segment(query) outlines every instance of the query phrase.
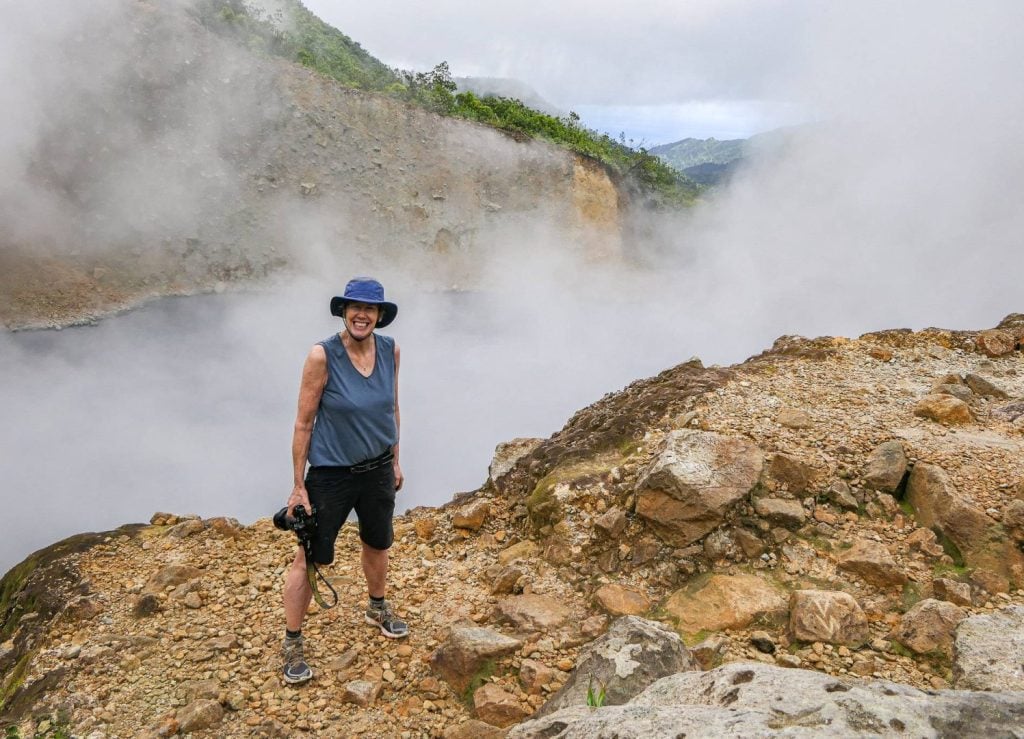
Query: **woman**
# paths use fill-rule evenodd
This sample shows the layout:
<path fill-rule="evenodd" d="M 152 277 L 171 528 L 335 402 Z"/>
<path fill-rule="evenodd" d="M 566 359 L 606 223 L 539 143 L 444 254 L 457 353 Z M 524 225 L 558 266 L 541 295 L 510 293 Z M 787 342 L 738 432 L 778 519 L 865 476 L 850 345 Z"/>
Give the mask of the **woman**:
<path fill-rule="evenodd" d="M 292 447 L 294 486 L 288 501 L 289 516 L 297 504 L 316 511 L 317 530 L 312 557 L 317 564 L 330 564 L 334 558 L 334 544 L 340 528 L 352 510 L 356 512 L 362 544 L 361 561 L 369 592 L 366 620 L 391 639 L 408 636 L 408 624 L 397 618 L 385 600 L 389 549 L 393 541 L 392 521 L 396 494 L 404 482 L 399 461 L 399 413 L 398 392 L 399 348 L 392 338 L 374 332 L 390 324 L 397 315 L 397 305 L 385 300 L 382 284 L 371 278 L 355 278 L 348 283 L 342 296 L 331 299 L 331 312 L 344 320 L 344 330 L 312 347 L 303 369 Z M 286 628 L 283 650 L 285 682 L 303 683 L 312 677 L 312 671 L 304 659 L 301 626 L 312 595 L 307 579 L 305 553 L 300 546 L 286 578 L 284 593 Z"/>

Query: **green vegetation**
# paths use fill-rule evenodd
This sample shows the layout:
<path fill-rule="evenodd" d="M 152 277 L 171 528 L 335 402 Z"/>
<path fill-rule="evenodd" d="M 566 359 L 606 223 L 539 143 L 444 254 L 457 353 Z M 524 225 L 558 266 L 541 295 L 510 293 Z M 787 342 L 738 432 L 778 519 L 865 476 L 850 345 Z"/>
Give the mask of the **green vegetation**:
<path fill-rule="evenodd" d="M 496 673 L 496 662 L 492 659 L 488 659 L 472 677 L 467 687 L 461 696 L 463 703 L 468 707 L 473 708 L 473 697 L 477 689 L 484 685 Z"/>
<path fill-rule="evenodd" d="M 953 560 L 954 564 L 960 567 L 965 566 L 966 562 L 964 557 L 957 545 L 937 526 L 932 529 L 935 534 L 945 553 Z"/>
<path fill-rule="evenodd" d="M 921 586 L 913 582 L 908 582 L 903 586 L 901 594 L 901 610 L 904 612 L 908 611 L 922 599 Z"/>
<path fill-rule="evenodd" d="M 638 186 L 643 192 L 656 195 L 658 204 L 684 205 L 694 202 L 698 193 L 698 187 L 642 147 L 634 148 L 628 145 L 623 137 L 618 141 L 583 127 L 577 114 L 573 112 L 562 118 L 531 109 L 519 100 L 492 96 L 480 98 L 470 92 L 459 93 L 445 61 L 427 73 L 400 72 L 403 85 L 390 87 L 389 92 L 441 114 L 476 121 L 520 136 L 547 140 L 605 164 L 612 172 Z"/>
<path fill-rule="evenodd" d="M 971 571 L 971 569 L 963 565 L 952 564 L 941 562 L 933 566 L 933 576 L 938 577 L 952 577 L 957 580 L 962 581 Z"/>
<path fill-rule="evenodd" d="M 912 659 L 916 658 L 915 653 L 910 650 L 898 641 L 891 641 L 889 651 L 896 655 Z"/>
<path fill-rule="evenodd" d="M 10 570 L 0 581 L 0 641 L 4 641 L 12 635 L 23 615 L 34 610 L 35 600 L 31 595 L 20 599 L 15 598 L 22 590 L 28 578 L 35 570 L 39 563 L 39 556 L 35 554 L 30 556 Z"/>
<path fill-rule="evenodd" d="M 365 51 L 359 44 L 315 16 L 297 0 L 290 0 L 285 10 L 269 16 L 253 8 L 244 0 L 200 0 L 193 11 L 200 22 L 218 33 L 235 38 L 250 49 L 286 58 L 304 65 L 349 87 L 387 94 L 443 115 L 475 121 L 507 132 L 514 137 L 543 139 L 600 162 L 644 198 L 647 205 L 654 207 L 687 205 L 696 201 L 700 187 L 639 145 L 635 147 L 622 136 L 617 140 L 584 127 L 573 111 L 562 119 L 530 108 L 519 100 L 494 96 L 478 97 L 470 92 L 459 93 L 446 62 L 442 62 L 429 72 L 413 72 L 391 69 Z"/>
<path fill-rule="evenodd" d="M 200 0 L 193 10 L 200 22 L 222 35 L 233 37 L 254 51 L 262 51 L 298 62 L 336 80 L 349 87 L 368 90 L 381 90 L 399 81 L 396 73 L 364 50 L 359 44 L 315 16 L 297 0 L 288 3 L 288 9 L 269 16 L 249 5 L 245 0 Z"/>
<path fill-rule="evenodd" d="M 594 676 L 591 674 L 589 679 L 586 700 L 587 706 L 593 708 L 599 708 L 604 705 L 606 698 L 606 688 L 604 683 L 599 679 L 597 679 L 599 687 L 598 691 L 594 692 L 593 684 L 595 680 Z"/>
<path fill-rule="evenodd" d="M 7 706 L 9 701 L 22 685 L 35 652 L 28 652 L 23 655 L 10 670 L 3 681 L 0 685 L 0 710 Z"/>

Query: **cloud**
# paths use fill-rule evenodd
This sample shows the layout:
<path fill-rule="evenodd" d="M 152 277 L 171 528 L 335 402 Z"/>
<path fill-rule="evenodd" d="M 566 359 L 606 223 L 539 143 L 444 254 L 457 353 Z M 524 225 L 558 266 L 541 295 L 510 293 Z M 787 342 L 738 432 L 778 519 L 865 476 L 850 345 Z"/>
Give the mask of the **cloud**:
<path fill-rule="evenodd" d="M 592 2 L 484 4 L 455 0 L 428 4 L 391 0 L 369 6 L 328 0 L 311 0 L 306 6 L 359 41 L 370 52 L 392 64 L 423 69 L 447 59 L 456 75 L 505 76 L 524 80 L 557 105 L 665 104 L 717 98 L 751 99 L 762 97 L 766 81 L 795 64 L 805 43 L 804 29 L 815 13 L 815 2 L 761 2 L 757 0 L 701 0 L 683 3 L 666 0 L 643 0 L 633 3 Z"/>

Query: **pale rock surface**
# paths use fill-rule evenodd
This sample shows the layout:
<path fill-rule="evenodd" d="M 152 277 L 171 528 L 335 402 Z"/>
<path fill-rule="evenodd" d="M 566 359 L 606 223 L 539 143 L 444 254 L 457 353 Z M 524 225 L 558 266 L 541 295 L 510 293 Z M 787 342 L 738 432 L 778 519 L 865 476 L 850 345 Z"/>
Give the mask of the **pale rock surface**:
<path fill-rule="evenodd" d="M 754 500 L 754 509 L 757 514 L 772 523 L 788 527 L 794 527 L 802 525 L 806 520 L 806 513 L 800 501 L 788 499 L 780 499 L 768 497 L 761 497 Z"/>
<path fill-rule="evenodd" d="M 792 593 L 790 600 L 790 633 L 794 639 L 807 642 L 823 642 L 858 647 L 867 641 L 869 634 L 867 617 L 855 599 L 847 593 L 837 591 L 799 590 Z"/>
<path fill-rule="evenodd" d="M 358 680 L 349 682 L 345 685 L 342 700 L 347 703 L 351 703 L 363 708 L 371 706 L 374 704 L 380 695 L 383 686 L 380 682 L 365 680 Z"/>
<path fill-rule="evenodd" d="M 688 588 L 680 589 L 670 596 L 664 605 L 665 612 L 677 620 L 678 628 L 681 632 L 691 634 L 706 630 L 718 630 L 730 628 L 742 628 L 752 623 L 755 619 L 778 620 L 786 616 L 787 602 L 784 592 L 761 577 L 747 574 L 731 575 L 713 575 L 701 586 L 694 590 Z"/>
<path fill-rule="evenodd" d="M 509 472 L 513 469 L 517 462 L 532 451 L 543 442 L 543 439 L 535 438 L 516 438 L 498 444 L 488 470 L 490 483 L 496 484 Z"/>
<path fill-rule="evenodd" d="M 977 374 L 972 373 L 968 373 L 964 379 L 965 384 L 978 396 L 1005 399 L 1009 397 L 1007 393 L 998 386 L 987 379 Z"/>
<path fill-rule="evenodd" d="M 442 739 L 503 739 L 506 735 L 506 730 L 477 719 L 470 719 L 461 723 L 448 726 L 442 735 Z"/>
<path fill-rule="evenodd" d="M 614 736 L 623 739 L 684 736 L 688 739 L 717 739 L 721 737 L 811 737 L 831 736 L 854 737 L 900 736 L 926 737 L 1015 736 L 1024 722 L 1024 693 L 997 694 L 943 690 L 928 692 L 882 680 L 870 681 L 842 680 L 815 672 L 753 663 L 731 663 L 707 672 L 680 673 L 659 680 L 627 704 L 592 710 L 581 704 L 521 724 L 508 732 L 508 739 L 588 739 L 599 736 Z"/>
<path fill-rule="evenodd" d="M 538 555 L 540 549 L 537 543 L 531 540 L 527 539 L 511 545 L 498 554 L 498 562 L 501 564 L 508 564 L 518 559 L 528 560 L 532 559 Z"/>
<path fill-rule="evenodd" d="M 953 684 L 957 689 L 996 691 L 1024 691 L 1024 605 L 1007 607 L 993 613 L 972 616 L 962 621 L 957 628 L 954 641 L 953 670 Z"/>
<path fill-rule="evenodd" d="M 893 634 L 894 639 L 918 654 L 928 654 L 938 651 L 950 655 L 952 648 L 954 631 L 959 623 L 966 617 L 966 611 L 950 602 L 933 599 L 926 599 L 919 602 L 903 615 Z"/>
<path fill-rule="evenodd" d="M 852 548 L 841 554 L 838 560 L 839 568 L 856 574 L 870 584 L 880 587 L 898 587 L 907 582 L 907 576 L 900 568 L 887 548 L 881 543 L 866 539 L 862 539 L 855 542 Z"/>
<path fill-rule="evenodd" d="M 881 444 L 874 448 L 869 455 L 863 474 L 864 484 L 868 488 L 887 493 L 895 493 L 907 470 L 908 462 L 903 443 L 897 440 L 893 440 Z"/>
<path fill-rule="evenodd" d="M 1017 341 L 1013 333 L 1009 331 L 998 329 L 988 329 L 980 332 L 976 339 L 978 347 L 987 355 L 991 357 L 999 357 L 1011 353 L 1015 348 Z"/>
<path fill-rule="evenodd" d="M 763 454 L 747 438 L 689 429 L 671 431 L 666 437 L 663 448 L 651 464 L 640 476 L 636 484 L 636 512 L 650 523 L 663 539 L 677 546 L 685 546 L 698 540 L 719 526 L 728 512 L 748 494 L 759 478 L 763 465 Z"/>
<path fill-rule="evenodd" d="M 943 394 L 931 394 L 923 397 L 914 407 L 914 415 L 948 425 L 962 425 L 971 423 L 975 420 L 968 404 L 961 400 L 952 396 Z"/>
<path fill-rule="evenodd" d="M 489 724 L 503 728 L 519 722 L 528 716 L 530 712 L 524 709 L 516 698 L 510 693 L 493 683 L 487 683 L 476 690 L 473 695 L 474 710 L 479 718 Z"/>
<path fill-rule="evenodd" d="M 972 606 L 971 589 L 969 583 L 960 582 L 946 578 L 937 578 L 933 580 L 933 594 L 936 599 L 947 601 L 960 606 Z"/>
<path fill-rule="evenodd" d="M 544 685 L 549 685 L 555 677 L 555 671 L 540 661 L 531 659 L 523 659 L 520 668 L 519 677 L 525 691 L 530 695 L 540 695 L 543 691 Z"/>
<path fill-rule="evenodd" d="M 730 639 L 722 634 L 712 634 L 690 649 L 690 653 L 698 663 L 701 669 L 708 670 L 719 665 L 730 644 Z"/>
<path fill-rule="evenodd" d="M 198 568 L 186 565 L 169 565 L 154 573 L 143 587 L 143 592 L 159 594 L 165 591 L 168 587 L 181 585 L 199 577 L 203 574 Z"/>
<path fill-rule="evenodd" d="M 786 489 L 795 494 L 801 494 L 805 492 L 813 485 L 820 475 L 819 471 L 812 465 L 797 457 L 789 454 L 776 453 L 770 456 L 767 471 L 770 478 L 783 485 Z"/>
<path fill-rule="evenodd" d="M 697 670 L 698 666 L 678 635 L 660 623 L 632 616 L 626 616 L 616 620 L 605 634 L 586 647 L 581 653 L 576 668 L 569 680 L 539 711 L 537 715 L 545 715 L 569 706 L 585 706 L 588 687 L 593 677 L 593 685 L 602 684 L 606 691 L 606 705 L 618 705 L 626 702 L 659 678 L 682 671 Z"/>
<path fill-rule="evenodd" d="M 505 622 L 522 631 L 548 631 L 564 624 L 570 612 L 562 601 L 547 595 L 529 593 L 504 599 L 498 603 L 497 612 L 499 621 Z"/>
<path fill-rule="evenodd" d="M 452 514 L 452 525 L 457 528 L 466 529 L 471 531 L 475 531 L 480 529 L 485 521 L 490 510 L 490 506 L 487 500 L 478 499 L 470 502 L 456 509 Z"/>
<path fill-rule="evenodd" d="M 613 507 L 597 518 L 594 522 L 595 527 L 610 538 L 618 538 L 624 531 L 627 525 L 627 518 L 625 512 L 619 508 Z"/>
<path fill-rule="evenodd" d="M 194 701 L 178 711 L 176 718 L 183 733 L 187 733 L 206 730 L 215 726 L 223 719 L 224 711 L 219 702 L 209 699 L 203 698 Z"/>
<path fill-rule="evenodd" d="M 799 430 L 809 428 L 814 424 L 810 414 L 803 410 L 790 407 L 784 407 L 778 413 L 776 419 L 779 424 L 787 428 Z"/>
<path fill-rule="evenodd" d="M 633 615 L 642 615 L 651 609 L 651 602 L 645 594 L 635 589 L 615 583 L 610 583 L 601 587 L 594 595 L 595 603 L 612 616 Z"/>
<path fill-rule="evenodd" d="M 430 657 L 431 669 L 440 677 L 450 684 L 458 692 L 465 690 L 475 674 L 487 660 L 510 654 L 518 650 L 522 645 L 521 641 L 484 627 L 454 626 L 447 639 Z"/>

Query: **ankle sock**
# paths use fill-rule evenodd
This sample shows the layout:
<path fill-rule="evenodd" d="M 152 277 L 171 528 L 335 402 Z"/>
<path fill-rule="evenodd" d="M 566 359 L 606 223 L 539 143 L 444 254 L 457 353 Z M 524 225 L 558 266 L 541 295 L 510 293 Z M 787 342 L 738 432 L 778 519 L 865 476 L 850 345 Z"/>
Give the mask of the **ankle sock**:
<path fill-rule="evenodd" d="M 370 606 L 376 608 L 383 608 L 385 601 L 384 597 L 377 598 L 370 596 L 369 598 Z"/>
<path fill-rule="evenodd" d="M 294 631 L 288 630 L 286 627 L 285 635 L 287 639 L 296 639 L 300 638 L 302 634 L 301 629 Z"/>

